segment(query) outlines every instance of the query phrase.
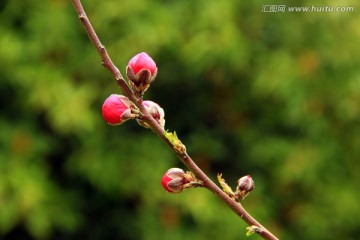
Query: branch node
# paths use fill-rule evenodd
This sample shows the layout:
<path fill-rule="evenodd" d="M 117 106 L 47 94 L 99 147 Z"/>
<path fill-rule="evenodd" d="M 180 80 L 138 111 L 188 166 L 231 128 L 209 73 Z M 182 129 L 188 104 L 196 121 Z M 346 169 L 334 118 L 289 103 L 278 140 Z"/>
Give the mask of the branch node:
<path fill-rule="evenodd" d="M 86 18 L 86 14 L 82 13 L 78 15 L 78 18 L 82 21 L 84 21 Z"/>
<path fill-rule="evenodd" d="M 124 80 L 122 76 L 116 76 L 115 79 L 117 81 L 119 81 Z"/>
<path fill-rule="evenodd" d="M 245 228 L 248 230 L 246 234 L 247 237 L 248 235 L 248 237 L 254 234 L 254 233 L 261 234 L 263 230 L 262 228 L 255 225 L 252 225 L 252 226 Z"/>
<path fill-rule="evenodd" d="M 103 45 L 101 45 L 98 47 L 100 52 L 103 54 L 106 52 L 105 46 Z"/>

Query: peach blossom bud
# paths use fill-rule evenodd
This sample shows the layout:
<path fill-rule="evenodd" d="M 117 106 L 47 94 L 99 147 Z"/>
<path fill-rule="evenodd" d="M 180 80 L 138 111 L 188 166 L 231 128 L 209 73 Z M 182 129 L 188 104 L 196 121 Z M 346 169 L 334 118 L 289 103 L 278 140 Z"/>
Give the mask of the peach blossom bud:
<path fill-rule="evenodd" d="M 150 85 L 150 84 L 155 78 L 157 74 L 157 68 L 155 63 L 151 57 L 145 52 L 141 52 L 133 57 L 129 62 L 126 71 L 127 76 L 130 81 L 130 84 L 136 95 L 141 97 Z"/>
<path fill-rule="evenodd" d="M 131 118 L 131 111 L 130 107 L 131 103 L 129 99 L 125 96 L 116 94 L 111 94 L 105 101 L 102 107 L 102 113 L 103 117 L 108 124 L 113 125 L 117 125 L 121 124 L 127 120 Z"/>
<path fill-rule="evenodd" d="M 241 177 L 238 181 L 238 185 L 235 193 L 234 194 L 235 199 L 238 201 L 240 201 L 244 199 L 249 193 L 251 191 L 254 189 L 254 182 L 250 175 L 246 175 L 248 176 Z"/>
<path fill-rule="evenodd" d="M 161 182 L 164 188 L 167 192 L 174 193 L 179 193 L 184 189 L 184 185 L 188 182 L 186 179 L 184 170 L 183 170 L 179 168 L 170 168 L 163 176 Z"/>
<path fill-rule="evenodd" d="M 156 72 L 157 68 L 155 63 L 151 57 L 146 53 L 145 52 L 141 52 L 133 57 L 129 62 L 128 65 L 133 71 L 135 75 L 138 73 L 143 69 L 145 69 L 149 70 L 152 75 Z"/>
<path fill-rule="evenodd" d="M 240 191 L 244 191 L 249 192 L 253 190 L 254 188 L 254 182 L 250 175 L 245 175 L 247 176 L 242 177 L 238 180 L 238 184 L 237 189 Z"/>
<path fill-rule="evenodd" d="M 165 125 L 165 114 L 163 109 L 156 103 L 152 101 L 147 100 L 142 102 L 144 106 L 150 114 L 159 124 L 163 129 Z M 143 121 L 139 119 L 140 120 L 137 120 L 139 124 L 147 128 L 149 128 L 149 126 Z"/>

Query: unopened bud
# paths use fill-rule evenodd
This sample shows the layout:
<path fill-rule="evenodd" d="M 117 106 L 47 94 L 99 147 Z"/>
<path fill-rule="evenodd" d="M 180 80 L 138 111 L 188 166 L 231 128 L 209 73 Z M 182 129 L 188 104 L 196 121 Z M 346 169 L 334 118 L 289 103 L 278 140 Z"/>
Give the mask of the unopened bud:
<path fill-rule="evenodd" d="M 143 104 L 146 109 L 150 114 L 157 122 L 163 129 L 165 125 L 165 114 L 163 109 L 156 103 L 152 101 L 146 100 L 147 101 L 143 101 Z M 150 128 L 146 122 L 140 119 L 137 120 L 139 124 L 147 128 Z"/>
<path fill-rule="evenodd" d="M 254 182 L 250 175 L 247 175 L 243 177 L 238 180 L 238 184 L 237 189 L 239 189 L 241 191 L 245 190 L 245 191 L 249 192 L 253 190 L 254 188 Z"/>
<path fill-rule="evenodd" d="M 183 189 L 184 184 L 186 184 L 186 180 L 184 176 L 185 174 L 184 170 L 183 170 L 179 168 L 171 168 L 163 175 L 161 183 L 166 191 L 172 193 L 180 193 Z"/>
<path fill-rule="evenodd" d="M 115 94 L 111 94 L 105 101 L 102 107 L 102 114 L 105 121 L 112 125 L 118 125 L 122 123 L 131 118 L 132 114 L 131 115 L 131 110 L 130 108 L 131 104 L 130 100 L 126 97 L 122 95 Z"/>
<path fill-rule="evenodd" d="M 174 193 L 179 193 L 183 191 L 185 189 L 194 187 L 198 187 L 203 185 L 202 181 L 198 180 L 192 172 L 186 172 L 183 170 L 179 168 L 170 168 L 163 176 L 161 182 L 164 188 L 167 192 Z"/>
<path fill-rule="evenodd" d="M 250 175 L 245 175 L 247 176 L 241 177 L 238 181 L 238 185 L 235 194 L 235 198 L 239 201 L 244 199 L 249 193 L 251 191 L 254 189 L 254 182 Z"/>
<path fill-rule="evenodd" d="M 153 80 L 154 80 L 157 74 L 157 68 L 155 63 L 151 57 L 145 52 L 141 52 L 133 57 L 129 62 L 126 71 L 127 76 L 130 81 L 130 84 L 135 94 L 141 97 L 148 88 Z"/>

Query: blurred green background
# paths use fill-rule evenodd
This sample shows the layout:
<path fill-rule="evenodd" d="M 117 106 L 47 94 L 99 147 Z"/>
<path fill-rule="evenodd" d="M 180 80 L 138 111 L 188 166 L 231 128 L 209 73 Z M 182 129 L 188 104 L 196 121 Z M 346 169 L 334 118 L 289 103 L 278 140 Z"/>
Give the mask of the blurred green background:
<path fill-rule="evenodd" d="M 124 74 L 129 59 L 139 52 L 147 51 L 158 64 L 158 77 L 144 97 L 159 103 L 166 111 L 166 129 L 176 130 L 191 155 L 213 180 L 219 171 L 234 188 L 238 178 L 249 173 L 255 181 L 255 190 L 242 202 L 246 209 L 281 239 L 357 239 L 360 234 L 360 44 L 360 1 L 202 0 L 109 0 L 104 1 L 83 1 L 89 17 L 114 62 Z M 113 240 L 244 239 L 247 225 L 210 192 L 204 189 L 192 189 L 176 195 L 166 193 L 159 182 L 167 168 L 183 166 L 164 143 L 150 131 L 143 129 L 133 121 L 117 127 L 108 126 L 101 116 L 101 106 L 107 95 L 120 92 L 111 76 L 101 65 L 101 61 L 80 23 L 70 1 L 0 0 L 0 239 L 66 239 Z M 288 6 L 330 5 L 335 6 L 351 5 L 355 8 L 353 13 L 261 13 L 263 4 L 284 4 Z M 261 239 L 254 235 L 248 239 Z"/>

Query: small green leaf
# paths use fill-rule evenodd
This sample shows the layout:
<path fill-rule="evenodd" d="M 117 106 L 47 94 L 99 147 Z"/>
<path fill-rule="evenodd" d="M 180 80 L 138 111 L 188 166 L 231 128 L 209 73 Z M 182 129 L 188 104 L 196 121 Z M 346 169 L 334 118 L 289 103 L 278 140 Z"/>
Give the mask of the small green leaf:
<path fill-rule="evenodd" d="M 179 140 L 177 136 L 175 130 L 174 133 L 170 132 L 167 130 L 164 132 L 164 135 L 169 141 L 172 145 L 176 145 L 174 144 Z"/>
<path fill-rule="evenodd" d="M 167 130 L 164 133 L 164 135 L 169 141 L 172 144 L 174 151 L 180 154 L 186 154 L 186 148 L 178 138 L 176 132 L 172 133 Z"/>
<path fill-rule="evenodd" d="M 248 237 L 254 234 L 255 232 L 251 230 L 248 230 L 246 233 L 247 238 Z"/>
<path fill-rule="evenodd" d="M 223 190 L 228 196 L 232 198 L 234 197 L 234 193 L 231 188 L 225 181 L 226 180 L 222 178 L 222 174 L 218 174 L 217 177 L 219 183 L 223 189 Z"/>
<path fill-rule="evenodd" d="M 247 238 L 248 237 L 254 234 L 255 233 L 261 233 L 261 228 L 260 228 L 257 226 L 253 225 L 246 228 L 248 230 L 246 234 Z"/>

